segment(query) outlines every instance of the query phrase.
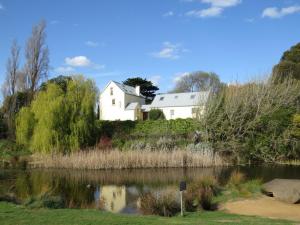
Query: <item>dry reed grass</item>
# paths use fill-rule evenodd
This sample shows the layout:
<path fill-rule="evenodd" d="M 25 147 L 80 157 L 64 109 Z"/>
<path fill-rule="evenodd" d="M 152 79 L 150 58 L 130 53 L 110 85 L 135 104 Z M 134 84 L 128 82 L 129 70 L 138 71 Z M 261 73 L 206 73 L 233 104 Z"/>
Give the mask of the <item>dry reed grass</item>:
<path fill-rule="evenodd" d="M 124 151 L 114 150 L 108 151 L 91 150 L 87 151 L 81 151 L 67 155 L 34 155 L 30 164 L 32 168 L 58 168 L 81 169 L 104 169 L 149 168 L 179 168 L 192 167 L 190 168 L 203 167 L 220 166 L 225 165 L 225 163 L 218 154 L 210 154 L 205 151 L 204 152 L 183 150 L 165 151 L 140 151 L 136 150 Z"/>

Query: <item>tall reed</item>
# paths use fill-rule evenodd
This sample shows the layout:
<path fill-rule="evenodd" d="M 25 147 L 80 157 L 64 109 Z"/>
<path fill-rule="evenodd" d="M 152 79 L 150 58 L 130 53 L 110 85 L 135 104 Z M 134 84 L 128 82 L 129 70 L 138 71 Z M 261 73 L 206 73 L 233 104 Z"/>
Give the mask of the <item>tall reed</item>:
<path fill-rule="evenodd" d="M 94 149 L 95 150 L 81 151 L 67 155 L 63 155 L 59 154 L 55 155 L 34 155 L 30 164 L 32 168 L 61 168 L 84 169 L 114 169 L 137 168 L 166 168 L 203 167 L 220 166 L 225 164 L 225 163 L 218 154 L 209 154 L 204 151 L 194 151 L 184 150 L 165 151 L 161 150 L 155 151 L 140 151 L 136 150 L 124 151 L 115 150 L 107 151 L 101 151 Z"/>

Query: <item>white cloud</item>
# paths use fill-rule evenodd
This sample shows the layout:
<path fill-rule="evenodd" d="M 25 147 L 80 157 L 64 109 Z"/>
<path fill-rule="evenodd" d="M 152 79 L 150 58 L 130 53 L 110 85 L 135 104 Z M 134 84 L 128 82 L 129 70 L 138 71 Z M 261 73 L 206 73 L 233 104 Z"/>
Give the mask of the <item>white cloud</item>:
<path fill-rule="evenodd" d="M 73 57 L 69 57 L 65 58 L 65 64 L 70 67 L 88 67 L 97 70 L 104 69 L 105 67 L 105 65 L 103 64 L 97 64 L 93 62 L 85 56 L 77 56 Z"/>
<path fill-rule="evenodd" d="M 152 56 L 158 58 L 172 59 L 176 59 L 180 58 L 180 55 L 188 50 L 182 47 L 182 45 L 177 43 L 178 44 L 173 44 L 169 42 L 164 42 L 163 45 L 162 49 L 160 51 L 152 53 Z"/>
<path fill-rule="evenodd" d="M 223 8 L 216 7 L 213 7 L 209 8 L 201 10 L 193 10 L 186 13 L 187 16 L 198 17 L 202 18 L 211 17 L 216 17 L 221 15 L 223 11 Z"/>
<path fill-rule="evenodd" d="M 3 10 L 4 8 L 4 7 L 0 2 L 0 10 Z"/>
<path fill-rule="evenodd" d="M 291 7 L 280 8 L 282 9 L 275 7 L 270 7 L 263 10 L 262 16 L 263 18 L 267 17 L 272 18 L 281 18 L 288 15 L 300 12 L 300 6 L 289 6 Z"/>
<path fill-rule="evenodd" d="M 202 0 L 203 3 L 206 3 L 211 4 L 212 7 L 218 7 L 222 8 L 231 7 L 235 6 L 241 3 L 243 1 L 239 0 Z"/>
<path fill-rule="evenodd" d="M 159 75 L 154 75 L 149 78 L 149 79 L 153 84 L 157 86 L 158 84 L 159 86 L 159 80 L 160 82 L 161 76 Z"/>
<path fill-rule="evenodd" d="M 76 56 L 71 58 L 69 57 L 65 58 L 65 63 L 70 66 L 77 67 L 88 67 L 92 65 L 91 61 L 85 56 Z"/>
<path fill-rule="evenodd" d="M 201 0 L 202 3 L 206 4 L 210 4 L 210 7 L 205 9 L 197 10 L 192 10 L 186 13 L 185 15 L 187 16 L 201 18 L 217 17 L 219 16 L 223 13 L 224 9 L 229 7 L 233 7 L 241 3 L 243 1 L 241 0 Z"/>
<path fill-rule="evenodd" d="M 165 13 L 164 12 L 163 17 L 170 17 L 175 15 L 173 11 L 169 11 Z"/>
<path fill-rule="evenodd" d="M 99 45 L 99 43 L 98 42 L 90 41 L 86 41 L 85 44 L 86 45 L 90 47 L 98 47 Z"/>
<path fill-rule="evenodd" d="M 66 66 L 62 66 L 57 68 L 54 70 L 58 73 L 62 73 L 63 74 L 73 72 L 76 70 L 72 67 L 68 66 L 64 67 Z"/>

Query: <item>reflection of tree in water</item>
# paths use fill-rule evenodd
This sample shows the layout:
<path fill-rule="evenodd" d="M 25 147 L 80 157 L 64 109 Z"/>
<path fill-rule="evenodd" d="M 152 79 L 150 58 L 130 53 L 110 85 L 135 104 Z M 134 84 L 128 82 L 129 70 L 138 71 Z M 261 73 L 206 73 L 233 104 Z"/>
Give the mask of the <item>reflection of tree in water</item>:
<path fill-rule="evenodd" d="M 65 207 L 76 208 L 94 208 L 94 197 L 95 187 L 91 186 L 87 187 L 87 184 L 72 180 L 62 176 L 54 176 L 50 173 L 39 171 L 24 171 L 14 174 L 10 174 L 15 178 L 13 184 L 12 182 L 6 183 L 1 182 L 1 186 L 5 186 L 1 189 L 5 190 L 0 195 L 14 195 L 20 202 L 24 202 L 30 198 L 38 198 L 44 195 L 55 196 L 60 196 L 64 201 Z"/>
<path fill-rule="evenodd" d="M 74 180 L 69 180 L 65 177 L 59 177 L 55 178 L 59 180 L 59 184 L 56 189 L 55 192 L 61 196 L 65 201 L 66 207 L 71 208 L 95 208 L 94 195 L 94 193 L 96 189 L 96 187 L 92 185 L 88 185 L 87 183 L 78 182 L 72 181 Z"/>
<path fill-rule="evenodd" d="M 170 184 L 174 184 L 176 185 L 182 180 L 191 181 L 200 177 L 204 177 L 211 176 L 218 177 L 223 169 L 220 167 L 216 168 L 194 168 L 183 169 L 179 168 L 165 169 L 149 169 L 127 170 L 98 170 L 92 171 L 78 170 L 74 171 L 70 170 L 47 170 L 47 173 L 52 174 L 52 176 L 61 177 L 65 177 L 69 181 L 75 182 L 79 182 L 96 185 L 117 185 L 121 186 L 124 185 L 128 186 L 131 185 L 143 187 L 145 185 L 158 186 Z"/>

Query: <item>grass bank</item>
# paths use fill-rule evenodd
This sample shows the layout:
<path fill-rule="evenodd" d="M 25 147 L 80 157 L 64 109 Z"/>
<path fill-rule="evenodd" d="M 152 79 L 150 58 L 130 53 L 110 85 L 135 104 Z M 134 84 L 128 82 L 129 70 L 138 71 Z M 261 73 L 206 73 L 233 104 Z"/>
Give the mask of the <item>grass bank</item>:
<path fill-rule="evenodd" d="M 250 224 L 272 225 L 293 224 L 292 222 L 281 220 L 276 220 L 257 217 L 233 215 L 234 214 L 227 214 L 223 212 L 205 212 L 187 213 L 185 217 L 175 216 L 177 217 L 167 218 L 155 216 L 148 216 L 126 215 L 109 213 L 96 210 L 64 209 L 43 209 L 33 210 L 24 208 L 24 207 L 15 205 L 10 203 L 0 202 L 0 220 L 2 225 L 48 225 L 52 224 L 61 225 L 84 225 L 88 224 L 91 225 L 95 224 L 116 225 L 129 224 L 133 225 L 146 224 L 150 225 L 161 224 L 176 224 L 180 225 L 185 224 L 204 224 L 208 225 L 223 224 L 233 224 L 237 225 L 241 224 L 245 225 Z"/>
<path fill-rule="evenodd" d="M 130 150 L 126 151 L 112 150 L 107 151 L 95 150 L 91 150 L 87 151 L 82 151 L 65 155 L 60 154 L 52 155 L 33 155 L 32 158 L 31 167 L 36 168 L 58 168 L 81 169 L 114 169 L 137 168 L 170 168 L 193 167 L 203 167 L 220 166 L 225 165 L 225 162 L 216 154 L 209 150 L 207 151 L 197 151 L 181 150 L 167 151 L 163 150 L 151 151 Z"/>

